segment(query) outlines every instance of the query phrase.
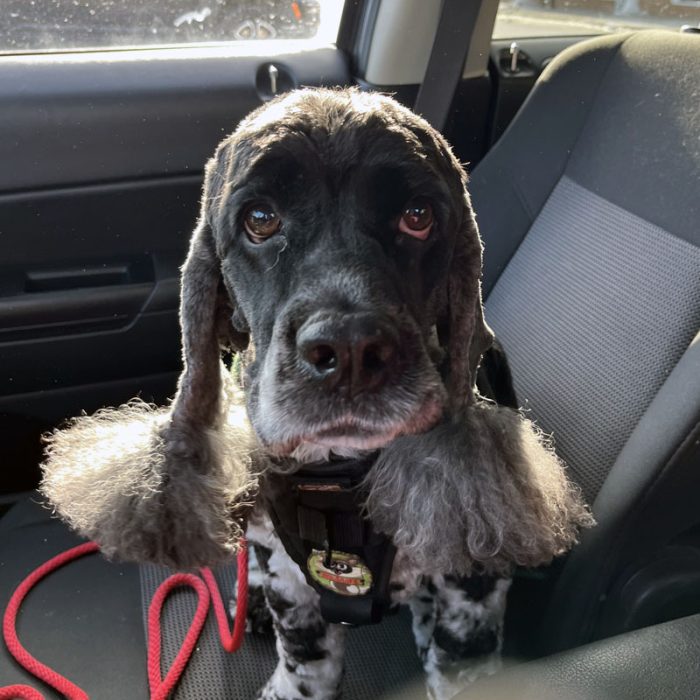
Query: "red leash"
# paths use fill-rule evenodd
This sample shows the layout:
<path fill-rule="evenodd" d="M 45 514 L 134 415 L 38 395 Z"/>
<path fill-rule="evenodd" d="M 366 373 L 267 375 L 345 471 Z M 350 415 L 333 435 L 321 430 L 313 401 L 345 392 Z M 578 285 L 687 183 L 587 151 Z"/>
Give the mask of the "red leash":
<path fill-rule="evenodd" d="M 151 700 L 166 700 L 181 677 L 202 631 L 212 602 L 222 645 L 227 652 L 237 651 L 242 644 L 245 631 L 248 584 L 248 556 L 247 545 L 244 539 L 238 555 L 237 606 L 233 632 L 230 631 L 221 594 L 211 571 L 207 568 L 200 569 L 201 578 L 192 574 L 173 574 L 159 586 L 150 604 L 148 614 L 148 676 Z M 86 692 L 69 680 L 33 657 L 20 642 L 16 630 L 16 621 L 22 603 L 31 589 L 45 576 L 73 560 L 100 550 L 97 544 L 89 542 L 70 549 L 50 559 L 25 578 L 12 595 L 3 617 L 3 635 L 8 649 L 17 662 L 27 671 L 65 696 L 66 700 L 90 700 Z M 198 602 L 194 617 L 174 662 L 163 680 L 161 666 L 161 636 L 160 617 L 165 600 L 173 589 L 181 586 L 189 586 L 197 592 Z M 40 692 L 26 685 L 0 686 L 0 700 L 45 700 Z"/>

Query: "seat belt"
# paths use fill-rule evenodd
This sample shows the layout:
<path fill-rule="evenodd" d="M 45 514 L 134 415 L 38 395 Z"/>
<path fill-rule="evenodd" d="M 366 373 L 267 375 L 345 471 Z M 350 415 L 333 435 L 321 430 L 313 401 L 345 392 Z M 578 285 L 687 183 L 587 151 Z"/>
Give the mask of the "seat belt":
<path fill-rule="evenodd" d="M 453 99 L 461 78 L 468 53 L 474 28 L 483 2 L 476 0 L 443 0 L 441 14 L 424 78 L 419 90 L 413 110 L 422 116 L 435 128 L 440 132 L 444 129 Z"/>

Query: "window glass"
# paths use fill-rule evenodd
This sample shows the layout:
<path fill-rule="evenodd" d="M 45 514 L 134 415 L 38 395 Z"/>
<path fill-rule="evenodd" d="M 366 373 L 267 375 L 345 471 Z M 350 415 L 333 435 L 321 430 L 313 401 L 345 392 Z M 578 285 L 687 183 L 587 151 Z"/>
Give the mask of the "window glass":
<path fill-rule="evenodd" d="M 700 0 L 500 0 L 494 34 L 495 39 L 513 39 L 529 37 L 568 36 L 579 36 L 641 28 L 662 27 L 676 30 L 685 24 L 698 25 L 700 21 Z"/>
<path fill-rule="evenodd" d="M 55 51 L 164 46 L 226 42 L 292 41 L 307 44 L 333 43 L 336 39 L 343 4 L 341 0 L 24 0 L 0 0 L 0 53 L 51 52 Z"/>

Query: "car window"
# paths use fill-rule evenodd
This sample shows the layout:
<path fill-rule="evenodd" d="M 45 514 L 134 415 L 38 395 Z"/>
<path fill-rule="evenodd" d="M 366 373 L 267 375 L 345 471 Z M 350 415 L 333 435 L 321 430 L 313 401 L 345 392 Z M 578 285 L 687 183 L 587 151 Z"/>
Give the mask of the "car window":
<path fill-rule="evenodd" d="M 500 0 L 494 33 L 494 39 L 513 39 L 530 37 L 567 36 L 584 36 L 631 29 L 662 27 L 676 30 L 685 24 L 696 25 L 700 24 L 700 0 Z"/>
<path fill-rule="evenodd" d="M 31 53 L 99 49 L 118 49 L 138 47 L 156 47 L 229 42 L 291 41 L 296 43 L 315 44 L 332 43 L 336 40 L 343 0 L 31 0 L 3 0 L 0 15 L 0 53 Z"/>

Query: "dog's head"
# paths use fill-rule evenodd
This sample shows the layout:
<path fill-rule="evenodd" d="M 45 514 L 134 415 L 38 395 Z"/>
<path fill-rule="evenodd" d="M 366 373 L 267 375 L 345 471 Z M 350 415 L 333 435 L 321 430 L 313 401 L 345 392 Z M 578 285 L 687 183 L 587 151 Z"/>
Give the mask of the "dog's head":
<path fill-rule="evenodd" d="M 466 177 L 443 138 L 424 121 L 387 97 L 351 91 L 308 90 L 292 93 L 251 114 L 219 148 L 207 168 L 201 215 L 183 271 L 181 313 L 185 366 L 172 407 L 157 409 L 136 403 L 82 417 L 49 438 L 42 490 L 58 512 L 82 534 L 99 542 L 107 555 L 186 568 L 225 560 L 236 547 L 270 454 L 306 461 L 358 449 L 383 447 L 367 476 L 367 511 L 377 529 L 386 533 L 425 570 L 470 572 L 475 561 L 487 571 L 506 572 L 513 563 L 534 567 L 567 549 L 575 540 L 577 526 L 590 524 L 590 517 L 553 452 L 530 422 L 516 412 L 475 400 L 473 384 L 480 357 L 492 336 L 483 319 L 480 293 L 481 245 L 465 185 Z M 247 411 L 258 440 L 231 397 L 231 382 L 221 362 L 222 346 L 243 354 Z"/>
<path fill-rule="evenodd" d="M 185 366 L 173 416 L 202 428 L 213 422 L 218 412 L 220 342 L 246 354 L 245 384 L 249 417 L 261 442 L 270 453 L 283 456 L 314 453 L 313 446 L 339 451 L 382 447 L 398 435 L 422 432 L 471 399 L 476 367 L 492 336 L 483 319 L 480 294 L 481 244 L 466 188 L 466 174 L 443 139 L 429 124 L 388 97 L 354 91 L 304 90 L 288 94 L 251 114 L 220 146 L 207 167 L 201 219 L 184 269 L 181 314 Z"/>

